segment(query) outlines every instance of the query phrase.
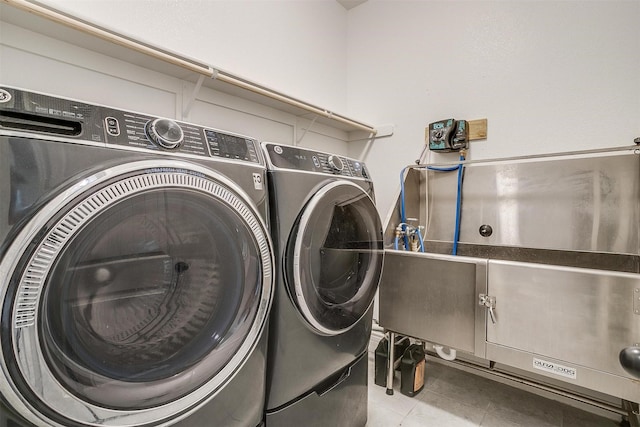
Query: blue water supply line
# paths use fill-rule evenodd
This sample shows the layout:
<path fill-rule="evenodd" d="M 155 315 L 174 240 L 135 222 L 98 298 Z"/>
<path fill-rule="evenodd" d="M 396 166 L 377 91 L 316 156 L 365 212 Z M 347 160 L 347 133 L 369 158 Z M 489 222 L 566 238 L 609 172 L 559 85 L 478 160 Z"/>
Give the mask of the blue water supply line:
<path fill-rule="evenodd" d="M 406 232 L 407 230 L 405 205 L 404 175 L 408 169 L 425 169 L 441 172 L 447 172 L 458 171 L 457 178 L 456 212 L 455 221 L 452 255 L 457 255 L 460 230 L 461 216 L 462 192 L 462 187 L 465 155 L 462 151 L 459 158 L 460 164 L 452 167 L 414 166 L 408 166 L 402 169 L 400 174 L 401 196 L 400 210 L 401 220 L 400 226 L 402 231 L 405 250 L 409 250 L 409 239 Z M 421 252 L 424 252 L 424 241 L 421 233 L 419 227 L 416 227 L 416 233 L 419 239 Z M 398 234 L 394 239 L 394 249 L 399 250 Z"/>
<path fill-rule="evenodd" d="M 452 255 L 457 255 L 459 238 L 460 233 L 461 219 L 462 190 L 463 172 L 464 167 L 462 162 L 466 159 L 462 152 L 459 159 L 461 163 L 458 165 L 457 184 L 456 216 L 454 230 L 454 235 L 452 251 Z"/>

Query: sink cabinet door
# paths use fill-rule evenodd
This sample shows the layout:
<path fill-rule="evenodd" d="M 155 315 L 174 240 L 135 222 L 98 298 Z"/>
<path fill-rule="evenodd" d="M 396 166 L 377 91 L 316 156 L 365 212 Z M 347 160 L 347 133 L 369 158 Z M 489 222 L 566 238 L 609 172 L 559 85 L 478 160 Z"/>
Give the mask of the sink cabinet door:
<path fill-rule="evenodd" d="M 488 261 L 488 294 L 495 298 L 495 323 L 487 319 L 487 342 L 522 351 L 621 376 L 629 377 L 619 363 L 618 356 L 621 350 L 640 341 L 640 275 L 636 274 L 499 261 Z"/>
<path fill-rule="evenodd" d="M 379 317 L 380 325 L 389 330 L 437 344 L 443 345 L 481 357 L 485 356 L 485 310 L 478 305 L 478 294 L 486 292 L 486 260 L 473 258 L 390 250 L 386 251 L 382 277 L 379 290 Z"/>

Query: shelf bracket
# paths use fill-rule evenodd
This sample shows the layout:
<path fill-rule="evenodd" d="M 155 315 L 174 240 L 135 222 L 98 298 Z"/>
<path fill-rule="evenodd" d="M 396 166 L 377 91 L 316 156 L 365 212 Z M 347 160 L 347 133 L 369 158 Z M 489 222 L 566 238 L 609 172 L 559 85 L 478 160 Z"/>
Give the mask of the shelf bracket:
<path fill-rule="evenodd" d="M 191 95 L 187 100 L 186 106 L 184 108 L 182 114 L 182 120 L 186 120 L 189 114 L 197 96 L 201 88 L 205 78 L 205 75 L 201 74 L 198 79 L 193 91 L 192 91 Z"/>
<path fill-rule="evenodd" d="M 378 126 L 365 137 L 357 137 L 349 140 L 348 142 L 365 142 L 364 146 L 358 158 L 360 161 L 365 162 L 370 152 L 372 145 L 375 140 L 383 138 L 392 136 L 394 134 L 395 126 L 393 125 L 385 125 L 383 126 Z M 357 135 L 362 135 L 362 132 L 358 131 Z"/>
<path fill-rule="evenodd" d="M 295 145 L 296 146 L 298 146 L 303 139 L 307 133 L 315 123 L 318 117 L 318 115 L 314 115 L 314 116 L 310 123 L 304 130 L 304 131 L 300 137 L 296 140 Z"/>
<path fill-rule="evenodd" d="M 372 144 L 376 138 L 376 134 L 373 132 L 371 132 L 366 140 L 366 143 L 359 157 L 359 161 L 365 162 L 368 156 L 371 149 Z"/>

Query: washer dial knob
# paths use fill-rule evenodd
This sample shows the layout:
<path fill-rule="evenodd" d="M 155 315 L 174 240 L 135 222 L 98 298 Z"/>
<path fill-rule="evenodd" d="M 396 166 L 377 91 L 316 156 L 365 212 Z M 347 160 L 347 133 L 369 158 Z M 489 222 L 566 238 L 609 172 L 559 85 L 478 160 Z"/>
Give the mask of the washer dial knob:
<path fill-rule="evenodd" d="M 169 119 L 160 118 L 148 122 L 145 127 L 145 131 L 148 137 L 155 143 L 166 149 L 174 149 L 180 146 L 184 138 L 184 134 L 182 128 L 175 122 Z"/>
<path fill-rule="evenodd" d="M 334 170 L 340 172 L 344 169 L 344 165 L 342 161 L 338 156 L 330 155 L 327 160 L 330 167 Z"/>

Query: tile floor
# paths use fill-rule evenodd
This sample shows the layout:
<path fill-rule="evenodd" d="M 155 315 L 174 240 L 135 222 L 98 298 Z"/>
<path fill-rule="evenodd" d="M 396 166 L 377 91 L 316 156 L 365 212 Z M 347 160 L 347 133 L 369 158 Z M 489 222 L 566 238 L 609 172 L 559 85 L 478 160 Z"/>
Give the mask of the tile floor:
<path fill-rule="evenodd" d="M 499 427 L 617 427 L 621 418 L 615 414 L 605 417 L 588 412 L 470 373 L 429 360 L 427 361 L 425 385 L 423 390 L 413 398 L 400 394 L 400 374 L 396 373 L 394 385 L 394 396 L 387 395 L 385 387 L 376 386 L 373 379 L 374 367 L 374 354 L 378 341 L 382 338 L 382 333 L 374 333 L 369 348 L 369 398 L 367 427 L 415 427 L 422 426 L 441 427 L 476 426 Z"/>

